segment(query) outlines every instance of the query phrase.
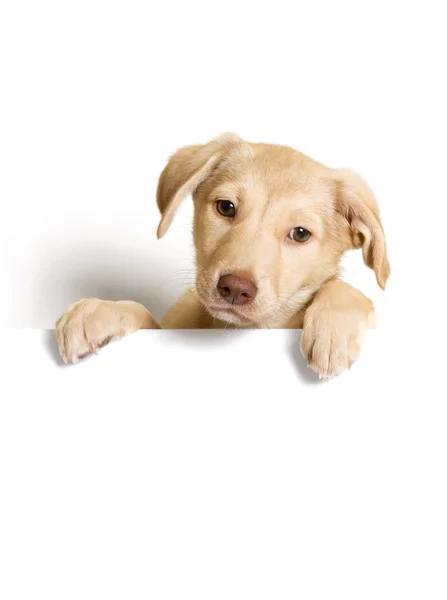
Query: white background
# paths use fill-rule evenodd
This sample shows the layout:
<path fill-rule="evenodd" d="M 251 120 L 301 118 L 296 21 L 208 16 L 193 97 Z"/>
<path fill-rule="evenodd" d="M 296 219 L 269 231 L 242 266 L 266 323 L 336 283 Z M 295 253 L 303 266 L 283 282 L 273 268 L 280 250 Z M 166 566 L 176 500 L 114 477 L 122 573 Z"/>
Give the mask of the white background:
<path fill-rule="evenodd" d="M 445 301 L 446 148 L 445 25 L 440 2 L 236 2 L 2 2 L 0 11 L 0 180 L 2 267 L 1 318 L 12 328 L 50 328 L 68 303 L 85 296 L 139 300 L 159 318 L 192 278 L 191 207 L 187 201 L 164 240 L 155 241 L 158 214 L 155 204 L 156 180 L 170 153 L 182 145 L 204 142 L 225 131 L 234 131 L 249 140 L 288 144 L 333 167 L 352 167 L 364 176 L 379 197 L 393 274 L 384 295 L 356 252 L 346 258 L 346 279 L 373 298 L 378 307 L 379 329 L 367 338 L 374 341 L 353 371 L 335 382 L 313 386 L 292 351 L 296 344 L 235 335 L 229 347 L 220 334 L 202 346 L 202 337 L 147 333 L 108 348 L 101 358 L 67 370 L 56 365 L 53 347 L 43 333 L 9 331 L 2 345 L 3 386 L 2 415 L 0 545 L 7 578 L 0 576 L 1 598 L 280 598 L 446 598 L 445 458 Z M 208 492 L 200 461 L 218 454 L 218 460 L 205 466 L 227 490 Z M 283 463 L 305 486 L 288 488 L 288 471 L 273 468 Z M 147 524 L 155 509 L 170 531 Z M 284 531 L 290 523 L 291 536 L 272 534 L 278 514 Z M 238 363 L 239 394 L 230 385 L 234 362 Z M 191 460 L 184 472 L 173 464 L 182 453 Z M 227 439 L 225 426 L 240 422 L 240 428 Z M 160 477 L 173 495 L 168 501 L 160 491 Z M 258 517 L 248 518 L 253 502 L 261 502 Z M 190 413 L 174 399 L 193 401 Z M 360 493 L 353 472 L 363 479 Z M 367 462 L 351 463 L 367 453 Z M 262 429 L 252 431 L 251 417 Z M 257 476 L 244 478 L 252 466 Z M 204 380 L 202 361 L 208 355 Z"/>
<path fill-rule="evenodd" d="M 333 167 L 351 167 L 361 172 L 376 193 L 382 210 L 394 275 L 389 289 L 421 301 L 434 282 L 427 273 L 427 256 L 437 259 L 435 228 L 445 229 L 441 214 L 445 209 L 445 49 L 444 20 L 435 2 L 338 3 L 214 3 L 22 2 L 4 2 L 0 22 L 1 86 L 1 199 L 7 218 L 2 219 L 2 242 L 6 244 L 11 292 L 10 325 L 17 327 L 51 327 L 68 303 L 85 296 L 134 299 L 145 303 L 159 318 L 181 290 L 183 272 L 191 264 L 189 204 L 165 239 L 157 243 L 155 236 L 158 214 L 155 204 L 156 180 L 170 153 L 180 146 L 204 142 L 224 131 L 234 131 L 249 140 L 288 144 Z M 382 296 L 356 255 L 349 272 L 352 281 L 380 302 Z"/>

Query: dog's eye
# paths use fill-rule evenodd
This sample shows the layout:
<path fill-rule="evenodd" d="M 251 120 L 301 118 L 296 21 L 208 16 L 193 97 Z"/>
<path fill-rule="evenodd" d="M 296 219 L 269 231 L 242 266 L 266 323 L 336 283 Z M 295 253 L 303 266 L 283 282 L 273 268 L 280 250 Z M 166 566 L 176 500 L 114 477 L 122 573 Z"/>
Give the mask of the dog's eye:
<path fill-rule="evenodd" d="M 227 200 L 218 200 L 216 204 L 217 209 L 219 213 L 223 216 L 231 218 L 235 216 L 236 209 L 233 203 Z"/>
<path fill-rule="evenodd" d="M 303 243 L 307 241 L 308 241 L 311 236 L 311 232 L 304 228 L 300 227 L 295 227 L 297 228 L 292 229 L 288 235 L 289 238 L 296 242 Z"/>

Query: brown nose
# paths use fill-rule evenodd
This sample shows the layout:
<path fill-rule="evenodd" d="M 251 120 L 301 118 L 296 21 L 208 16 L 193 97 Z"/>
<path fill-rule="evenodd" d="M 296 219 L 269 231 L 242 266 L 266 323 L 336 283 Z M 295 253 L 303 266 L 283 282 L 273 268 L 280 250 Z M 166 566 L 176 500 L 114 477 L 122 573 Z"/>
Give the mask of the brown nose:
<path fill-rule="evenodd" d="M 243 305 L 249 303 L 256 297 L 257 291 L 257 287 L 252 281 L 232 274 L 228 274 L 221 277 L 218 281 L 217 288 L 221 296 L 230 304 Z"/>

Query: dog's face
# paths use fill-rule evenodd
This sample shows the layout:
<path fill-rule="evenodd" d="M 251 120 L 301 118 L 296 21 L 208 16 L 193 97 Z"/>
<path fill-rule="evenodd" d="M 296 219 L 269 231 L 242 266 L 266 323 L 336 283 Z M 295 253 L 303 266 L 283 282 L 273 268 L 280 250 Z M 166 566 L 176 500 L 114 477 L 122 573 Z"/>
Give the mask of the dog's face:
<path fill-rule="evenodd" d="M 372 193 L 360 177 L 352 172 L 333 171 L 288 147 L 247 143 L 233 135 L 225 135 L 203 146 L 183 148 L 172 157 L 160 178 L 157 199 L 162 215 L 158 236 L 165 232 L 181 199 L 190 192 L 193 196 L 195 209 L 194 228 L 197 268 L 196 290 L 203 304 L 214 317 L 238 325 L 276 326 L 286 322 L 309 301 L 325 281 L 336 276 L 341 255 L 348 249 L 363 246 L 365 262 L 375 270 L 379 284 L 383 287 L 389 272 L 383 233 Z"/>
<path fill-rule="evenodd" d="M 291 317 L 327 279 L 335 274 L 341 253 L 345 248 L 339 233 L 342 219 L 332 209 L 333 186 L 324 170 L 315 169 L 292 150 L 264 145 L 251 147 L 237 145 L 220 165 L 198 187 L 195 194 L 195 218 L 194 233 L 197 261 L 197 291 L 203 303 L 214 316 L 236 324 L 253 323 L 261 325 Z"/>

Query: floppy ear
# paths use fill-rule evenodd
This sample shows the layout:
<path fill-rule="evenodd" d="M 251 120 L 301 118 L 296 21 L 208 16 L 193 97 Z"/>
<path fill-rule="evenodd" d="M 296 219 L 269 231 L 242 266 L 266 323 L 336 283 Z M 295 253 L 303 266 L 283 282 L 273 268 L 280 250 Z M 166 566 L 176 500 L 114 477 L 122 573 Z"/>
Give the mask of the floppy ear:
<path fill-rule="evenodd" d="M 224 151 L 230 146 L 242 140 L 234 133 L 226 133 L 203 145 L 195 145 L 182 148 L 172 155 L 166 166 L 161 173 L 158 184 L 156 197 L 158 206 L 161 213 L 161 219 L 157 232 L 157 237 L 161 238 L 167 231 L 182 200 L 186 196 L 193 193 L 198 186 L 210 173 L 221 157 Z"/>
<path fill-rule="evenodd" d="M 383 290 L 390 273 L 390 267 L 387 256 L 385 238 L 384 233 L 380 219 L 378 206 L 372 191 L 362 177 L 353 171 L 346 169 L 339 169 L 334 171 L 337 184 L 336 197 L 337 209 L 344 217 L 348 221 L 351 231 L 352 244 L 354 248 L 362 248 L 364 262 L 369 267 L 374 270 L 378 284 Z"/>

